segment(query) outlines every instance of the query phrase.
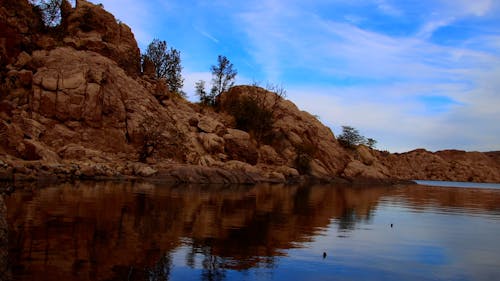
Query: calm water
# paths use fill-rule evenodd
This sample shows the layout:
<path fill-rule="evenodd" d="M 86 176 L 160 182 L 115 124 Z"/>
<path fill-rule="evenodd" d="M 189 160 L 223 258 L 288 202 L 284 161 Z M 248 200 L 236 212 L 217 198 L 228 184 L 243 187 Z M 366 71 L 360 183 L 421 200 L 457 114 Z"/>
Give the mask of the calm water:
<path fill-rule="evenodd" d="M 14 280 L 316 280 L 500 280 L 500 190 L 491 189 L 436 187 L 414 185 L 402 187 L 298 186 L 167 186 L 144 183 L 108 183 L 66 184 L 43 188 L 24 188 L 6 197 L 7 217 L 9 228 L 9 257 Z"/>
<path fill-rule="evenodd" d="M 417 180 L 415 181 L 417 184 L 424 185 L 433 186 L 448 187 L 469 188 L 477 188 L 486 189 L 484 188 L 493 189 L 500 189 L 500 184 L 496 183 L 485 183 L 465 182 L 461 182 L 439 181 Z"/>

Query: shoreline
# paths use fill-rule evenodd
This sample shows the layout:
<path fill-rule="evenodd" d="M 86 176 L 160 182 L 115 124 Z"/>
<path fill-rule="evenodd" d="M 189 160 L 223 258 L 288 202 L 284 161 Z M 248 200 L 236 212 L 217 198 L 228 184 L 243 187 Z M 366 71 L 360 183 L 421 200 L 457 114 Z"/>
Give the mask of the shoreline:
<path fill-rule="evenodd" d="M 393 178 L 382 179 L 361 177 L 349 178 L 339 176 L 319 177 L 312 175 L 300 175 L 294 174 L 284 175 L 274 171 L 270 171 L 264 174 L 258 169 L 253 170 L 243 169 L 226 169 L 219 167 L 211 167 L 196 165 L 184 164 L 150 165 L 138 162 L 116 163 L 76 163 L 50 164 L 39 161 L 29 161 L 17 162 L 12 166 L 0 160 L 0 182 L 9 183 L 57 183 L 79 181 L 139 181 L 158 182 L 172 184 L 234 184 L 253 185 L 261 183 L 278 184 L 312 184 L 321 183 L 328 184 L 379 185 L 415 184 L 415 181 Z"/>

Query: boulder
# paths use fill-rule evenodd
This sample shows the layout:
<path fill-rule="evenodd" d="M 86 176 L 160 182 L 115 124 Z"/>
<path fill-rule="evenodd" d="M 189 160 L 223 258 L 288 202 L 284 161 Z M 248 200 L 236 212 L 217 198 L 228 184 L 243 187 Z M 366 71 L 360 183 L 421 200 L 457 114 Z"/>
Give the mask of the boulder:
<path fill-rule="evenodd" d="M 197 126 L 202 132 L 209 133 L 220 133 L 222 129 L 223 131 L 224 126 L 219 122 L 212 118 L 207 116 L 203 116 L 198 122 Z"/>
<path fill-rule="evenodd" d="M 382 180 L 387 179 L 387 177 L 373 166 L 368 166 L 357 160 L 355 160 L 350 163 L 347 166 L 344 170 L 343 174 L 346 178 L 354 180 L 357 179 L 365 179 Z"/>
<path fill-rule="evenodd" d="M 233 160 L 223 163 L 223 167 L 228 170 L 242 171 L 243 172 L 256 175 L 260 174 L 260 170 L 256 167 L 247 163 L 235 160 Z"/>
<path fill-rule="evenodd" d="M 134 36 L 130 28 L 123 23 L 117 21 L 113 15 L 103 9 L 102 5 L 96 5 L 84 0 L 79 0 L 76 8 L 69 13 L 66 20 L 67 25 L 66 30 L 67 37 L 63 40 L 66 44 L 80 50 L 89 50 L 100 54 L 113 60 L 130 75 L 136 77 L 140 72 L 140 52 Z"/>
<path fill-rule="evenodd" d="M 178 183 L 199 183 L 203 184 L 207 183 L 222 184 L 254 184 L 262 179 L 254 174 L 249 174 L 240 170 L 229 170 L 213 167 L 208 167 L 193 165 L 173 165 L 158 172 L 157 177 L 163 180 L 169 180 Z"/>
<path fill-rule="evenodd" d="M 225 153 L 233 160 L 237 160 L 248 163 L 252 165 L 257 164 L 258 158 L 258 153 L 257 146 L 248 133 L 240 130 L 234 129 L 228 129 L 227 132 L 223 137 L 225 142 Z"/>
<path fill-rule="evenodd" d="M 57 154 L 42 143 L 38 142 L 39 141 L 24 139 L 17 147 L 17 149 L 22 158 L 26 160 L 42 160 L 49 163 L 59 163 L 61 160 Z"/>
<path fill-rule="evenodd" d="M 275 150 L 272 146 L 268 145 L 264 145 L 259 148 L 259 163 L 270 164 L 282 165 L 285 162 Z"/>
<path fill-rule="evenodd" d="M 102 152 L 97 150 L 86 148 L 81 145 L 75 144 L 68 144 L 63 147 L 57 152 L 60 157 L 67 160 L 78 160 L 82 161 L 88 159 L 92 159 L 98 162 L 111 162 L 111 159 L 104 156 Z"/>
<path fill-rule="evenodd" d="M 211 154 L 220 153 L 224 151 L 224 139 L 221 137 L 213 133 L 200 133 L 199 138 L 204 148 L 207 152 Z"/>
<path fill-rule="evenodd" d="M 149 177 L 155 175 L 158 171 L 149 166 L 145 165 L 136 165 L 135 170 L 134 168 L 134 173 L 139 176 L 144 177 Z"/>
<path fill-rule="evenodd" d="M 369 166 L 373 164 L 377 161 L 376 157 L 373 155 L 372 154 L 369 148 L 363 145 L 359 145 L 356 150 L 359 156 L 361 162 L 364 164 Z"/>

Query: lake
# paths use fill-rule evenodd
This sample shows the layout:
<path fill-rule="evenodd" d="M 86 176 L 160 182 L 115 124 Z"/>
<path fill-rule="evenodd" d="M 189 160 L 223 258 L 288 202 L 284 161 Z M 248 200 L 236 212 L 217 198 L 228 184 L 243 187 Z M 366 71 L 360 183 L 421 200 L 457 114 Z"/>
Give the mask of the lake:
<path fill-rule="evenodd" d="M 172 186 L 154 183 L 78 182 L 42 187 L 24 187 L 5 197 L 9 230 L 9 263 L 14 280 L 316 280 L 500 280 L 500 190 L 489 188 L 434 187 L 421 185 L 389 186 L 308 185 L 304 186 L 263 185 L 249 186 L 210 186 L 192 185 Z"/>

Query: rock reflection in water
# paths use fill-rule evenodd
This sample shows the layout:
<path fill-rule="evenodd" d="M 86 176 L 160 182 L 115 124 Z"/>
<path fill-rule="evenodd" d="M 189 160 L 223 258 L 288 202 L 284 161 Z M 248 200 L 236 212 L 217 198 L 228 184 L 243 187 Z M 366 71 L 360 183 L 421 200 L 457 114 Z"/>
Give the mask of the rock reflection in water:
<path fill-rule="evenodd" d="M 340 219 L 340 228 L 351 228 L 356 219 L 367 218 L 386 188 L 364 189 L 319 186 L 315 187 L 281 186 L 260 185 L 256 186 L 182 186 L 172 187 L 142 183 L 78 183 L 61 185 L 40 189 L 25 189 L 12 194 L 7 201 L 10 230 L 10 250 L 14 273 L 20 279 L 30 279 L 35 276 L 40 280 L 126 279 L 130 277 L 141 279 L 153 275 L 157 276 L 168 275 L 170 264 L 169 252 L 184 244 L 190 244 L 191 251 L 186 258 L 187 265 L 194 266 L 194 255 L 203 255 L 203 275 L 208 280 L 216 280 L 224 276 L 224 269 L 246 269 L 262 265 L 272 267 L 276 257 L 282 256 L 284 251 L 308 241 L 331 223 L 331 219 Z"/>
<path fill-rule="evenodd" d="M 9 257 L 14 280 L 167 280 L 174 267 L 172 255 L 182 253 L 186 268 L 190 268 L 204 280 L 223 280 L 231 270 L 243 271 L 254 268 L 274 269 L 292 248 L 305 247 L 317 237 L 337 228 L 337 237 L 349 237 L 358 231 L 356 225 L 361 222 L 371 222 L 380 203 L 402 202 L 409 209 L 438 208 L 442 211 L 470 210 L 485 213 L 498 213 L 499 199 L 498 193 L 494 196 L 488 191 L 430 188 L 419 186 L 397 188 L 385 186 L 373 187 L 331 186 L 282 186 L 278 185 L 236 186 L 168 186 L 146 183 L 85 183 L 65 184 L 44 188 L 29 188 L 19 189 L 5 199 L 9 229 Z"/>

